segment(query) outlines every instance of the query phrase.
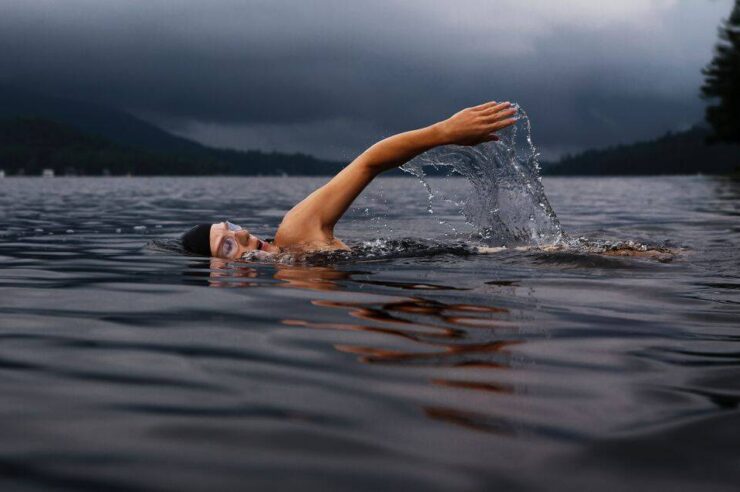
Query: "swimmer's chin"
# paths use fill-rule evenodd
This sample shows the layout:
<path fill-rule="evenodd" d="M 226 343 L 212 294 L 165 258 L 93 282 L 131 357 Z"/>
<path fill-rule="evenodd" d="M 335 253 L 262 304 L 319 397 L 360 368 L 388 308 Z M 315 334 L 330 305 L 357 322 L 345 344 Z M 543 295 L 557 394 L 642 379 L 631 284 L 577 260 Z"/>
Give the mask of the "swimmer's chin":
<path fill-rule="evenodd" d="M 239 259 L 246 260 L 257 260 L 269 258 L 274 256 L 281 252 L 279 248 L 274 247 L 269 249 L 265 248 L 247 251 L 240 256 Z"/>

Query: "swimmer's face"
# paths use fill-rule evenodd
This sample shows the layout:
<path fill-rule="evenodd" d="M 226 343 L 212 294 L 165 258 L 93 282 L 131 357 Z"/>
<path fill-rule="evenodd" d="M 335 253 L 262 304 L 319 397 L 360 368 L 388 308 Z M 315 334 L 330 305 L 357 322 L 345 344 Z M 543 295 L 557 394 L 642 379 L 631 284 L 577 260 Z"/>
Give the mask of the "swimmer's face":
<path fill-rule="evenodd" d="M 270 244 L 258 238 L 239 226 L 226 221 L 220 223 L 212 224 L 210 231 L 210 243 L 211 253 L 213 257 L 228 259 L 235 259 L 240 258 L 246 252 L 259 250 L 263 251 L 272 252 L 273 248 Z"/>

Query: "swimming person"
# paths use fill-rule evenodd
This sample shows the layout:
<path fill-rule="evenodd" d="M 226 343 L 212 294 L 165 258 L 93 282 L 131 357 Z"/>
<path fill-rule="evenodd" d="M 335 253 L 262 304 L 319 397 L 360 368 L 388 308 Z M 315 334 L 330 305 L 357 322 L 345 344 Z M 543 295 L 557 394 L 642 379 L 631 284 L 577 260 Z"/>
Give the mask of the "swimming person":
<path fill-rule="evenodd" d="M 427 127 L 398 134 L 385 139 L 367 149 L 328 182 L 296 205 L 285 215 L 272 243 L 260 239 L 239 226 L 226 222 L 197 225 L 183 235 L 181 239 L 183 248 L 190 253 L 227 259 L 237 259 L 249 251 L 260 251 L 275 253 L 283 251 L 298 253 L 338 250 L 350 250 L 345 244 L 334 236 L 334 227 L 356 198 L 376 176 L 383 172 L 400 166 L 423 152 L 439 146 L 452 144 L 470 146 L 497 140 L 496 132 L 512 125 L 517 121 L 516 110 L 511 103 L 488 102 L 474 107 L 463 109 L 449 118 Z"/>

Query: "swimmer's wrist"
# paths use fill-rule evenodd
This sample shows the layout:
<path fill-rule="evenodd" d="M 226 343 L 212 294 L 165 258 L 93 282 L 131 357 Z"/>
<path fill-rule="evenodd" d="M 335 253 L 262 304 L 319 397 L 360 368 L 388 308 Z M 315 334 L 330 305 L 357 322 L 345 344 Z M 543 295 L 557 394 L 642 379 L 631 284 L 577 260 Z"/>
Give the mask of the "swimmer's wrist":
<path fill-rule="evenodd" d="M 451 135 L 447 130 L 446 121 L 440 121 L 426 128 L 429 135 L 430 145 L 434 147 L 438 146 L 445 145 L 452 143 Z"/>

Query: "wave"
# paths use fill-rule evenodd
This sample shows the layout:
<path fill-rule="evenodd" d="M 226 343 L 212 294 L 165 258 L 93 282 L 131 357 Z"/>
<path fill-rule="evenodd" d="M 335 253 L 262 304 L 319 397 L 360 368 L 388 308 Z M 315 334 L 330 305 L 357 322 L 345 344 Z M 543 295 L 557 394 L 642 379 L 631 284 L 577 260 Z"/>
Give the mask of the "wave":
<path fill-rule="evenodd" d="M 455 258 L 488 255 L 535 255 L 542 258 L 561 259 L 569 255 L 575 257 L 622 257 L 633 257 L 644 258 L 661 262 L 669 262 L 676 256 L 677 250 L 657 245 L 646 244 L 633 241 L 617 241 L 595 240 L 582 237 L 544 246 L 528 245 L 492 247 L 483 245 L 474 240 L 466 241 L 435 240 L 418 238 L 380 239 L 358 242 L 347 241 L 351 250 L 321 251 L 304 253 L 286 252 L 274 254 L 257 251 L 245 253 L 238 261 L 287 264 L 326 265 L 388 261 L 408 259 L 443 261 L 445 257 Z"/>
<path fill-rule="evenodd" d="M 454 204 L 477 231 L 478 240 L 487 245 L 504 246 L 524 245 L 541 246 L 557 244 L 563 240 L 564 233 L 557 217 L 546 196 L 540 175 L 539 156 L 532 141 L 530 120 L 522 108 L 516 104 L 518 123 L 498 133 L 500 140 L 481 144 L 474 147 L 454 145 L 445 146 L 433 149 L 419 156 L 402 166 L 402 170 L 415 176 L 422 182 L 429 195 L 429 212 L 434 213 L 435 198 Z M 435 189 L 427 179 L 425 169 L 430 167 L 437 174 L 441 172 L 448 176 L 461 176 L 467 179 L 470 186 L 463 191 L 449 192 Z"/>

